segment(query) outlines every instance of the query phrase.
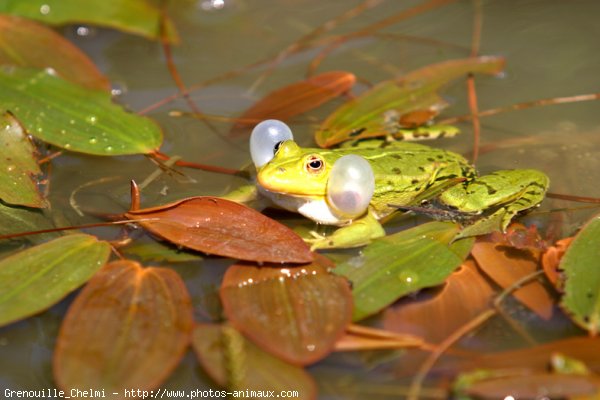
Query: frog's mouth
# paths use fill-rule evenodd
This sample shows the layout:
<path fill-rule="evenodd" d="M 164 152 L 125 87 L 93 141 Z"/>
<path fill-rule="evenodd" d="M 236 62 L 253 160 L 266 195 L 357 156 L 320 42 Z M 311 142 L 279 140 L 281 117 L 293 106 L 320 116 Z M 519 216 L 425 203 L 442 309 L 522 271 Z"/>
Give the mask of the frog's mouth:
<path fill-rule="evenodd" d="M 300 187 L 297 182 L 292 183 L 273 179 L 271 178 L 265 180 L 259 172 L 257 179 L 258 184 L 262 189 L 271 193 L 280 195 L 306 199 L 321 199 L 325 198 L 326 194 L 324 191 L 300 185 Z"/>
<path fill-rule="evenodd" d="M 275 196 L 286 197 L 293 197 L 298 199 L 311 200 L 319 200 L 325 198 L 325 194 L 301 193 L 294 191 L 279 188 L 268 185 L 262 184 L 259 179 L 259 190 L 269 197 Z"/>

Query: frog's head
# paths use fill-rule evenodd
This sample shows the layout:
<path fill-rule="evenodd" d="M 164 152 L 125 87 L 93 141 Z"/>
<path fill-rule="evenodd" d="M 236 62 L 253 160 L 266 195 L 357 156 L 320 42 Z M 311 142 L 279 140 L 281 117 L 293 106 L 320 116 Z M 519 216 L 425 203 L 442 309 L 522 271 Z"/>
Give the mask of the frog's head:
<path fill-rule="evenodd" d="M 252 132 L 250 140 L 251 155 L 257 170 L 258 184 L 267 191 L 297 198 L 302 198 L 303 204 L 298 211 L 317 221 L 331 221 L 322 217 L 324 211 L 336 221 L 340 220 L 337 216 L 352 217 L 364 214 L 374 193 L 375 181 L 372 168 L 368 161 L 360 156 L 333 150 L 307 149 L 300 148 L 293 140 L 291 130 L 283 122 L 275 120 L 266 120 L 257 125 Z M 318 208 L 317 213 L 307 209 L 314 205 Z"/>
<path fill-rule="evenodd" d="M 276 143 L 274 158 L 258 169 L 257 179 L 259 184 L 265 189 L 274 192 L 297 196 L 303 196 L 323 199 L 326 195 L 328 178 L 332 163 L 326 157 L 327 152 L 322 152 L 316 149 L 301 149 L 292 139 Z"/>

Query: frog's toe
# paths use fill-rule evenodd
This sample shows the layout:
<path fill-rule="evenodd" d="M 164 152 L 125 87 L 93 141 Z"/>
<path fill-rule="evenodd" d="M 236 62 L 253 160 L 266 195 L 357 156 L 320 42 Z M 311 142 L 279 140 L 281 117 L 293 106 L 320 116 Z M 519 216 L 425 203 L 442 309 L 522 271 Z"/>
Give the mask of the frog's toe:
<path fill-rule="evenodd" d="M 320 249 L 328 249 L 335 248 L 334 242 L 330 240 L 326 237 L 320 237 L 322 238 L 304 239 L 306 243 L 310 245 L 310 250 L 313 251 Z"/>
<path fill-rule="evenodd" d="M 321 234 L 316 231 L 309 231 L 309 234 L 314 238 L 305 238 L 304 240 L 309 243 L 319 240 L 323 240 L 327 237 Z"/>

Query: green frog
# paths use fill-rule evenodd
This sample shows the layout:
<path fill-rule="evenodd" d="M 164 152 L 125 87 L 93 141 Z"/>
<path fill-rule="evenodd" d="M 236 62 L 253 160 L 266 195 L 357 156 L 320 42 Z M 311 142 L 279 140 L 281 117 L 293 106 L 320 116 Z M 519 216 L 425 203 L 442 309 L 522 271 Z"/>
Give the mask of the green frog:
<path fill-rule="evenodd" d="M 301 214 L 320 224 L 340 226 L 331 236 L 324 237 L 315 233 L 310 241 L 312 249 L 340 248 L 361 246 L 385 234 L 380 222 L 397 210 L 410 210 L 423 213 L 435 218 L 457 221 L 466 226 L 459 235 L 463 237 L 484 234 L 496 230 L 505 230 L 514 215 L 538 205 L 543 200 L 550 181 L 544 173 L 531 169 L 501 170 L 479 177 L 473 166 L 459 154 L 415 143 L 372 140 L 337 149 L 302 148 L 294 142 L 290 132 L 282 136 L 277 134 L 261 141 L 251 137 L 251 149 L 257 170 L 257 187 L 259 192 L 281 207 Z M 253 136 L 263 134 L 260 125 L 253 131 Z M 347 160 L 342 169 L 336 166 Z M 359 179 L 353 186 L 352 179 Z M 275 129 L 285 130 L 286 126 Z"/>

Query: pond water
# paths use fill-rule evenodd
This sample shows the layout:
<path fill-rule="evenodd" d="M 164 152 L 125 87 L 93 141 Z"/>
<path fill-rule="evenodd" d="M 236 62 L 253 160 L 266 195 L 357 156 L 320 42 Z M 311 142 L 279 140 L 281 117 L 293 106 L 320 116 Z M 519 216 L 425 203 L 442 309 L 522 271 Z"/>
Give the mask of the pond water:
<path fill-rule="evenodd" d="M 470 55 L 474 17 L 480 4 L 482 25 L 479 54 L 505 56 L 508 64 L 502 77 L 481 76 L 475 79 L 480 110 L 541 99 L 600 92 L 600 53 L 598 49 L 600 1 L 529 1 L 457 1 L 389 26 L 378 34 L 351 40 L 325 59 L 318 71 L 339 70 L 351 71 L 360 79 L 355 92 L 365 90 L 366 82 L 377 83 L 434 62 Z M 222 1 L 199 0 L 171 2 L 170 12 L 181 37 L 181 44 L 173 48 L 174 60 L 184 82 L 190 86 L 262 60 L 268 60 L 310 31 L 360 3 L 354 1 L 281 0 L 277 1 L 226 0 Z M 482 119 L 482 151 L 476 166 L 482 172 L 512 168 L 537 168 L 550 175 L 552 192 L 600 198 L 600 143 L 599 102 L 580 102 L 507 112 Z M 141 181 L 157 168 L 144 156 L 105 158 L 66 153 L 52 161 L 50 200 L 63 225 L 96 222 L 93 212 L 116 213 L 129 208 L 129 180 Z M 79 35 L 76 26 L 59 30 L 88 54 L 121 93 L 116 101 L 137 112 L 177 92 L 159 44 L 134 36 L 91 26 L 85 35 Z M 336 354 L 308 369 L 317 381 L 322 399 L 402 398 L 409 380 L 412 359 L 395 352 Z M 73 296 L 42 314 L 0 329 L 0 387 L 18 390 L 52 388 L 51 355 L 60 322 Z M 202 121 L 191 117 L 170 115 L 171 110 L 189 111 L 185 102 L 178 99 L 147 114 L 159 122 L 166 138 L 161 151 L 184 159 L 238 169 L 250 163 L 247 138 L 226 136 L 232 122 L 212 120 L 213 131 Z M 319 50 L 309 50 L 285 59 L 265 80 L 257 81 L 265 66 L 247 70 L 236 76 L 192 92 L 192 99 L 204 113 L 234 118 L 267 92 L 304 78 L 308 65 Z M 155 205 L 194 195 L 221 195 L 244 183 L 244 179 L 194 170 L 185 170 L 185 176 L 163 174 L 143 190 L 142 206 Z M 203 260 L 171 265 L 184 279 L 194 301 L 196 319 L 206 322 L 221 315 L 216 292 L 229 260 L 206 256 Z M 552 230 L 553 239 L 569 235 L 598 210 L 576 203 L 548 199 L 525 220 L 538 225 L 541 232 Z M 539 342 L 578 332 L 560 315 L 547 323 L 516 304 L 511 304 L 511 312 Z M 499 318 L 466 340 L 465 346 L 487 350 L 523 346 L 522 339 Z M 351 32 L 423 2 L 417 1 L 385 1 L 332 31 L 336 33 Z M 170 388 L 214 388 L 190 352 L 163 387 Z M 291 124 L 300 145 L 312 145 L 312 133 L 319 122 L 342 102 L 341 98 L 310 113 Z M 459 81 L 443 92 L 449 104 L 442 117 L 468 114 L 466 83 Z M 432 145 L 470 155 L 473 140 L 471 123 L 460 123 L 462 134 L 456 138 L 439 140 Z M 81 185 L 114 176 L 112 181 L 94 183 L 79 190 L 76 199 L 88 214 L 80 218 L 69 205 L 69 195 Z M 106 228 L 89 231 L 107 238 L 117 238 L 119 230 Z M 407 221 L 400 221 L 388 229 L 396 230 Z M 438 397 L 443 393 L 432 391 L 429 396 Z M 302 219 L 287 219 L 291 224 Z"/>

